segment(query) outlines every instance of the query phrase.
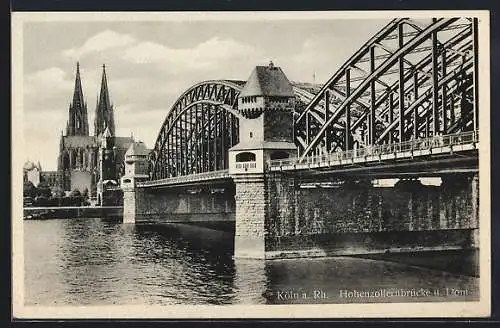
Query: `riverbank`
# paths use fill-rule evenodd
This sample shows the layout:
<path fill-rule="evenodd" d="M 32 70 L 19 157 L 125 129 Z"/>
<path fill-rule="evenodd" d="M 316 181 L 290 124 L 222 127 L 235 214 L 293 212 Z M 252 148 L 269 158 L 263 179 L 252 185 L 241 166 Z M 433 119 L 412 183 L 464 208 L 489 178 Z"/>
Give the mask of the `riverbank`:
<path fill-rule="evenodd" d="M 81 207 L 25 207 L 23 210 L 23 216 L 24 220 L 35 220 L 56 219 L 60 219 L 94 217 L 116 218 L 117 219 L 123 216 L 123 206 L 83 206 Z"/>

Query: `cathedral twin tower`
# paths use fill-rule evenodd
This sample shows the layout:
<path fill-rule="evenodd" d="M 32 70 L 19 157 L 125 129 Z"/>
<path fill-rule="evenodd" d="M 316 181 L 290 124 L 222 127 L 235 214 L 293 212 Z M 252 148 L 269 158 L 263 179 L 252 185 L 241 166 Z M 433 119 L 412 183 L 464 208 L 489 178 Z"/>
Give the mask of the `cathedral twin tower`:
<path fill-rule="evenodd" d="M 69 109 L 69 118 L 67 123 L 66 134 L 68 136 L 89 136 L 89 129 L 87 111 L 87 105 L 84 99 L 83 90 L 81 80 L 79 63 L 77 61 L 75 84 L 73 99 Z M 114 136 L 115 130 L 113 107 L 110 101 L 106 76 L 105 65 L 103 65 L 100 93 L 97 102 L 95 114 L 94 129 L 94 136 L 100 136 L 108 126 L 111 134 Z"/>
<path fill-rule="evenodd" d="M 90 135 L 86 102 L 84 98 L 81 80 L 79 63 L 77 63 L 73 98 L 70 104 L 65 135 L 61 135 L 58 165 L 59 186 L 66 192 L 77 190 L 81 192 L 87 191 L 91 197 L 96 197 L 99 203 L 100 190 L 102 191 L 106 184 L 117 185 L 123 170 L 123 161 L 125 152 L 133 141 L 132 137 L 115 137 L 114 108 L 110 101 L 105 65 L 103 65 L 102 77 L 100 91 L 96 106 L 93 135 Z"/>

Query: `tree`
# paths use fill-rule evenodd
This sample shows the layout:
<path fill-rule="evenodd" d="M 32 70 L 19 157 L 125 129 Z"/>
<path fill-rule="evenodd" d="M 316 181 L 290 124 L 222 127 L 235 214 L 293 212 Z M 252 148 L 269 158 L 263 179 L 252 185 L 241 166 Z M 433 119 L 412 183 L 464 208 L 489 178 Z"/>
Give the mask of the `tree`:
<path fill-rule="evenodd" d="M 46 182 L 40 182 L 37 188 L 37 196 L 42 196 L 48 198 L 50 198 L 52 195 L 51 189 L 50 188 Z"/>
<path fill-rule="evenodd" d="M 32 197 L 32 198 L 36 197 L 37 193 L 37 189 L 36 188 L 31 181 L 28 181 L 24 183 L 23 188 L 23 196 L 26 197 Z"/>

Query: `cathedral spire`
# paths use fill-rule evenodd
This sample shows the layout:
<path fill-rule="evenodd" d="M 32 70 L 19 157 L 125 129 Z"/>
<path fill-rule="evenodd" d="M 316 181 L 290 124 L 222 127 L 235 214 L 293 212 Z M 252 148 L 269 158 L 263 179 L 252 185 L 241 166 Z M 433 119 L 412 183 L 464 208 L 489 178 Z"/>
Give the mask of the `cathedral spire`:
<path fill-rule="evenodd" d="M 102 78 L 101 83 L 101 87 L 98 102 L 96 107 L 96 111 L 94 127 L 94 135 L 97 136 L 103 133 L 108 126 L 110 132 L 114 136 L 115 132 L 114 115 L 113 111 L 113 107 L 110 101 L 109 92 L 107 83 L 106 68 L 104 64 L 103 65 Z"/>
<path fill-rule="evenodd" d="M 73 99 L 72 103 L 73 107 L 83 106 L 84 104 L 84 99 L 82 86 L 80 74 L 80 66 L 78 61 L 77 63 L 76 70 L 75 85 L 74 90 Z"/>
<path fill-rule="evenodd" d="M 80 66 L 78 61 L 76 64 L 76 72 L 74 92 L 72 101 L 69 108 L 69 117 L 67 129 L 67 135 L 85 135 L 85 136 L 89 134 L 88 127 L 87 108 L 84 99 L 80 73 Z"/>

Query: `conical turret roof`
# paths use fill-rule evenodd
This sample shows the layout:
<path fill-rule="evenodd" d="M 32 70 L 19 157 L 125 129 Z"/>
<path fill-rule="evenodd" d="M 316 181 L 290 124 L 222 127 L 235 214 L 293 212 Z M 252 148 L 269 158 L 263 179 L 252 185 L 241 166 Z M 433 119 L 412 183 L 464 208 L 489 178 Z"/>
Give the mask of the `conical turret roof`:
<path fill-rule="evenodd" d="M 292 85 L 280 67 L 276 67 L 271 63 L 267 66 L 256 66 L 252 72 L 243 89 L 240 93 L 239 97 L 254 96 L 271 96 L 294 97 Z"/>
<path fill-rule="evenodd" d="M 139 141 L 140 142 L 135 142 L 131 143 L 125 154 L 125 156 L 146 156 L 149 154 L 149 150 L 148 150 L 143 142 Z"/>

